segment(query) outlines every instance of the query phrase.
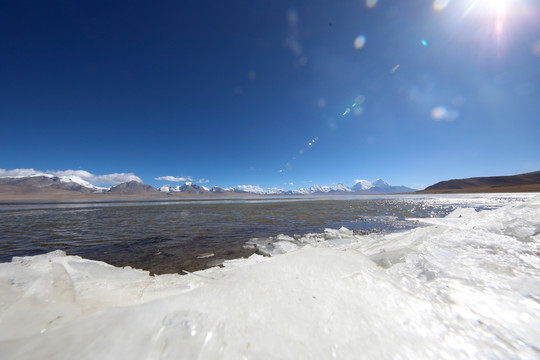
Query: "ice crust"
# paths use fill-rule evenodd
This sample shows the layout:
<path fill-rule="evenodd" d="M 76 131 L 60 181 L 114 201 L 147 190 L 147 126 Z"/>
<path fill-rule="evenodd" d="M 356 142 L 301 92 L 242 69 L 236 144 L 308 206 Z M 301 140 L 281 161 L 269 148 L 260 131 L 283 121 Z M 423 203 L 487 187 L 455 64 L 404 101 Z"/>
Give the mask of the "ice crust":
<path fill-rule="evenodd" d="M 213 268 L 191 274 L 151 276 L 145 271 L 128 268 L 117 268 L 101 262 L 87 260 L 58 251 L 39 256 L 14 258 L 12 263 L 0 264 L 0 359 L 305 359 L 484 358 L 540 358 L 540 196 L 523 203 L 478 213 L 463 209 L 443 219 L 421 219 L 430 225 L 399 233 L 359 236 L 344 228 L 298 237 L 281 236 L 251 243 L 273 257 L 258 255 L 226 262 L 222 268 Z"/>

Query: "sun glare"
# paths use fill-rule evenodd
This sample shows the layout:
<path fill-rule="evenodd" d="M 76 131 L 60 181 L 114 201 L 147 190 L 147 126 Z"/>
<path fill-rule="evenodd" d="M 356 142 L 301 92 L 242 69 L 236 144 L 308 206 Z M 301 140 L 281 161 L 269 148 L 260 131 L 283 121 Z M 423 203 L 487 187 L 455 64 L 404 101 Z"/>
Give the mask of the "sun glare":
<path fill-rule="evenodd" d="M 520 0 L 474 0 L 469 2 L 467 7 L 463 13 L 463 17 L 472 16 L 487 24 L 491 28 L 491 32 L 496 38 L 500 40 L 507 35 L 509 24 L 512 18 L 515 18 L 518 14 L 522 13 L 523 5 Z"/>
<path fill-rule="evenodd" d="M 477 11 L 485 15 L 496 15 L 501 16 L 505 14 L 512 9 L 512 4 L 516 4 L 518 0 L 475 0 L 470 2 L 470 4 L 466 10 L 464 15 L 468 15 L 473 10 Z"/>
<path fill-rule="evenodd" d="M 493 9 L 498 13 L 504 13 L 509 2 L 509 0 L 491 0 L 487 2 L 493 7 Z"/>

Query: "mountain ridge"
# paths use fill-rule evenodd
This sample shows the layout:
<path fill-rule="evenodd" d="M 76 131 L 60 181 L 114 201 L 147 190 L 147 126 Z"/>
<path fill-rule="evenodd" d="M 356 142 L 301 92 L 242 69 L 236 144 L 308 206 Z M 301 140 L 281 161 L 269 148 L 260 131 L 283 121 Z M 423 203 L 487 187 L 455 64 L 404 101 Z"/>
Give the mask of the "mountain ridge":
<path fill-rule="evenodd" d="M 507 176 L 471 177 L 472 178 L 455 179 L 441 181 L 416 192 L 420 194 L 427 193 L 465 193 L 496 192 L 540 192 L 540 171 Z"/>
<path fill-rule="evenodd" d="M 294 195 L 298 196 L 307 195 L 367 195 L 409 193 L 423 194 L 452 193 L 513 192 L 540 192 L 540 171 L 507 176 L 473 177 L 469 178 L 445 180 L 429 186 L 422 190 L 417 190 L 403 186 L 392 186 L 381 178 L 371 182 L 367 180 L 355 180 L 355 184 L 349 187 L 341 183 L 333 186 L 323 186 L 316 184 L 306 188 L 287 190 L 273 188 L 265 190 L 255 185 L 240 185 L 236 187 L 224 188 L 217 186 L 210 188 L 187 181 L 182 185 L 172 186 L 167 184 L 157 188 L 136 180 L 125 182 L 109 188 L 96 186 L 76 176 L 55 176 L 47 174 L 43 174 L 28 176 L 4 177 L 0 178 L 0 199 L 40 199 L 100 197 L 141 197 L 190 196 L 239 196 Z"/>
<path fill-rule="evenodd" d="M 134 180 L 122 183 L 110 188 L 107 193 L 119 194 L 124 195 L 131 195 L 143 193 L 156 193 L 159 191 L 151 185 L 145 184 Z"/>
<path fill-rule="evenodd" d="M 362 187 L 349 187 L 341 183 L 334 186 L 323 186 L 316 184 L 308 188 L 301 188 L 292 190 L 274 189 L 265 190 L 257 186 L 248 186 L 244 185 L 236 187 L 226 188 L 215 186 L 211 189 L 188 181 L 182 185 L 172 186 L 168 184 L 157 188 L 135 180 L 125 182 L 109 188 L 98 187 L 74 176 L 62 178 L 44 175 L 26 177 L 0 178 L 0 194 L 8 192 L 13 194 L 38 193 L 44 189 L 51 194 L 53 190 L 69 192 L 61 195 L 77 194 L 86 195 L 101 194 L 108 195 L 144 195 L 148 196 L 173 195 L 178 194 L 199 196 L 228 195 L 232 196 L 241 195 L 311 195 L 334 194 L 378 194 L 393 193 L 414 192 L 415 190 L 407 187 L 390 185 L 382 179 L 378 179 L 372 183 L 366 180 L 358 180 L 356 185 L 362 184 Z"/>

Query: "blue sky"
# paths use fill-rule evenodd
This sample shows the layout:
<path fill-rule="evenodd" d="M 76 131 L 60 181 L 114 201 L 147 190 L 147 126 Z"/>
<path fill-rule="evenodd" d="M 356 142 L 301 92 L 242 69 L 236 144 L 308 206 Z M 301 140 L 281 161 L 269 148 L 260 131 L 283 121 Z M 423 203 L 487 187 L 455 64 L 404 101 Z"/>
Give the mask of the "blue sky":
<path fill-rule="evenodd" d="M 130 173 L 155 186 L 172 182 L 155 178 L 173 176 L 225 187 L 247 184 L 288 189 L 313 185 L 353 184 L 355 179 L 383 178 L 392 184 L 420 187 L 451 178 L 512 174 L 540 170 L 540 3 L 532 0 L 390 0 L 220 1 L 205 2 L 188 0 L 151 2 L 113 1 L 4 1 L 0 3 L 0 141 L 0 169 L 81 170 L 98 175 Z"/>

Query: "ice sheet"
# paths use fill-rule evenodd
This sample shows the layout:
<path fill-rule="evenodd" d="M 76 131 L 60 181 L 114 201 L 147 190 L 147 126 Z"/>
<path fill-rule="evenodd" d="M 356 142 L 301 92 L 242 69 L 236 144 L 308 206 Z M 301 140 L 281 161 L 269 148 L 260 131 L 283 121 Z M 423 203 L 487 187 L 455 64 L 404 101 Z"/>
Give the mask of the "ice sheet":
<path fill-rule="evenodd" d="M 13 259 L 12 263 L 0 265 L 0 354 L 2 359 L 230 359 L 427 358 L 538 358 L 540 339 L 540 196 L 524 203 L 484 212 L 460 211 L 461 216 L 430 220 L 430 226 L 399 233 L 358 236 L 345 228 L 297 237 L 280 236 L 268 242 L 282 254 L 269 257 L 258 255 L 225 263 L 223 268 L 214 268 L 186 275 L 165 275 L 152 277 L 142 270 L 116 268 L 103 263 L 66 255 L 59 251 L 45 255 Z"/>

